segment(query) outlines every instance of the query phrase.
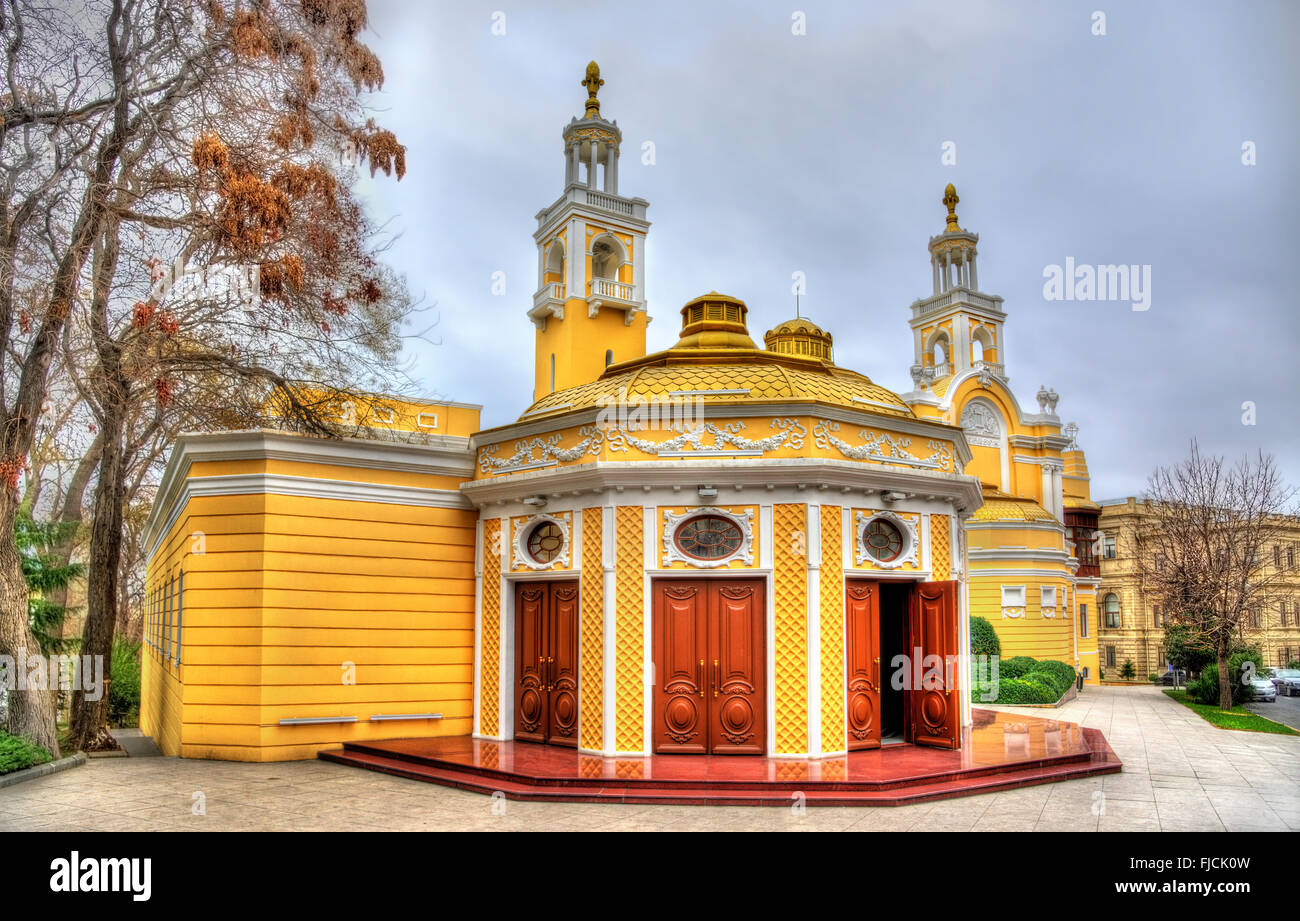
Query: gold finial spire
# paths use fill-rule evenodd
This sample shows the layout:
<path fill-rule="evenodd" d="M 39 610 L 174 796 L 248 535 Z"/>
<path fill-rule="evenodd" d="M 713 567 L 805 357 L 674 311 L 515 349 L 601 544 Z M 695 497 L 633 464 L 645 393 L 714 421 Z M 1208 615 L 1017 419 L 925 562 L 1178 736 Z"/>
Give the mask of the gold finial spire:
<path fill-rule="evenodd" d="M 947 223 L 944 233 L 960 233 L 962 230 L 959 225 L 955 209 L 960 200 L 953 184 L 949 183 L 946 187 L 944 196 L 942 203 L 948 208 Z"/>
<path fill-rule="evenodd" d="M 605 81 L 601 78 L 598 64 L 593 60 L 587 66 L 584 80 L 580 84 L 588 89 L 588 98 L 585 106 L 584 119 L 600 118 L 599 105 L 597 95 L 599 88 Z"/>

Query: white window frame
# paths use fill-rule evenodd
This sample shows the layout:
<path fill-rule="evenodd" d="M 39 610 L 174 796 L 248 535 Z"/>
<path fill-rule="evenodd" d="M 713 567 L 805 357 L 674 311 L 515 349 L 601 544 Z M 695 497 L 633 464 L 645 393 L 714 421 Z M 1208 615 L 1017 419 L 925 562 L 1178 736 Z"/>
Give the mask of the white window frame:
<path fill-rule="evenodd" d="M 1051 585 L 1040 585 L 1040 610 L 1043 617 L 1056 617 L 1057 601 L 1058 597 L 1057 586 Z"/>

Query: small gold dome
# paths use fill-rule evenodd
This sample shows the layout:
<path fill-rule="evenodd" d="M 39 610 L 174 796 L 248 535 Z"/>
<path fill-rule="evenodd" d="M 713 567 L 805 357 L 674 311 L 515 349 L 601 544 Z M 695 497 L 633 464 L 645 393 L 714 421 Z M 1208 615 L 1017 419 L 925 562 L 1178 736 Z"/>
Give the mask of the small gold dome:
<path fill-rule="evenodd" d="M 782 323 L 765 334 L 764 339 L 767 350 L 775 353 L 812 358 L 832 363 L 832 336 L 814 323 L 802 318 L 796 318 Z"/>
<path fill-rule="evenodd" d="M 755 345 L 748 333 L 746 322 L 748 309 L 742 300 L 713 291 L 692 300 L 681 309 L 682 321 L 681 336 L 674 349 L 691 348 L 703 349 L 732 348 L 756 349 Z"/>

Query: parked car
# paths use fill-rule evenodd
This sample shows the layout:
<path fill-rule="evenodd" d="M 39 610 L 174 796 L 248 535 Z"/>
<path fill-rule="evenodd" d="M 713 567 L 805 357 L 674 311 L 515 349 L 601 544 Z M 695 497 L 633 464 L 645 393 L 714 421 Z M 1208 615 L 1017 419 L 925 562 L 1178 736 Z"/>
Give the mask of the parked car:
<path fill-rule="evenodd" d="M 1280 668 L 1271 670 L 1271 683 L 1275 686 L 1276 693 L 1286 696 L 1300 696 L 1300 669 L 1290 669 Z"/>
<path fill-rule="evenodd" d="M 1176 683 L 1180 686 L 1186 685 L 1188 678 L 1188 673 L 1182 669 L 1178 669 L 1177 672 L 1166 671 L 1160 674 L 1159 681 L 1162 685 L 1168 686 L 1172 686 Z"/>
<path fill-rule="evenodd" d="M 1272 679 L 1261 675 L 1257 676 L 1244 682 L 1250 689 L 1250 699 L 1254 701 L 1272 702 L 1276 701 L 1278 691 Z"/>

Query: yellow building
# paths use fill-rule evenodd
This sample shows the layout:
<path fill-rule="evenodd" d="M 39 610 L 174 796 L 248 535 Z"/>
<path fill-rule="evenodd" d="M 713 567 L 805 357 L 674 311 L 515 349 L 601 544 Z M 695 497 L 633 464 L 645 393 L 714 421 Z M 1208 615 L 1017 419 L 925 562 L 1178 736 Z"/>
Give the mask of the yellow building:
<path fill-rule="evenodd" d="M 956 210 L 959 199 L 951 184 L 943 199 L 948 215 L 944 231 L 930 240 L 933 294 L 912 304 L 910 324 L 914 338 L 913 390 L 902 397 L 918 416 L 963 428 L 973 456 L 965 471 L 980 478 L 985 503 L 964 525 L 970 574 L 967 586 L 971 614 L 988 618 L 1000 638 L 1004 658 L 1021 654 L 1071 663 L 1091 684 L 1098 681 L 1095 601 L 1098 572 L 1090 550 L 1098 509 L 1090 500 L 1086 461 L 1076 442 L 1077 427 L 1062 428 L 1055 392 L 1041 387 L 1037 394 L 1038 412 L 1025 411 L 1009 385 L 1003 335 L 1006 318 L 1002 298 L 981 293 L 978 287 L 978 235 L 960 227 Z"/>
<path fill-rule="evenodd" d="M 895 743 L 961 748 L 970 724 L 969 612 L 986 614 L 1002 637 L 1005 653 L 1064 659 L 1096 678 L 1095 572 L 1086 552 L 1095 518 L 1083 455 L 1055 416 L 1056 394 L 1040 390 L 1038 413 L 1024 412 L 1004 377 L 1002 300 L 976 291 L 976 236 L 959 227 L 950 185 L 948 227 L 931 241 L 934 295 L 912 306 L 916 342 L 915 389 L 902 397 L 834 361 L 832 335 L 804 317 L 773 323 L 760 349 L 751 336 L 748 305 L 713 291 L 682 306 L 680 339 L 664 352 L 646 354 L 645 201 L 619 192 L 619 129 L 599 114 L 599 70 L 591 64 L 585 113 L 563 129 L 565 189 L 537 218 L 538 289 L 527 315 L 536 328 L 534 401 L 513 423 L 480 431 L 477 406 L 383 402 L 347 419 L 350 438 L 329 441 L 270 430 L 187 435 L 175 445 L 149 526 L 150 558 L 142 723 L 166 754 L 251 760 L 291 759 L 364 739 L 438 735 L 541 742 L 598 754 L 719 753 L 815 758 Z"/>
<path fill-rule="evenodd" d="M 1133 662 L 1135 680 L 1146 680 L 1151 673 L 1164 673 L 1169 666 L 1164 650 L 1165 617 L 1158 604 L 1143 596 L 1134 564 L 1134 533 L 1146 514 L 1143 503 L 1132 497 L 1101 502 L 1101 582 L 1098 590 L 1100 662 L 1107 680 L 1118 679 L 1125 662 Z M 1241 639 L 1260 648 L 1264 666 L 1279 667 L 1300 659 L 1300 521 L 1288 519 L 1286 538 L 1266 549 L 1265 565 L 1271 569 L 1270 577 L 1280 577 L 1274 596 L 1242 624 Z"/>

